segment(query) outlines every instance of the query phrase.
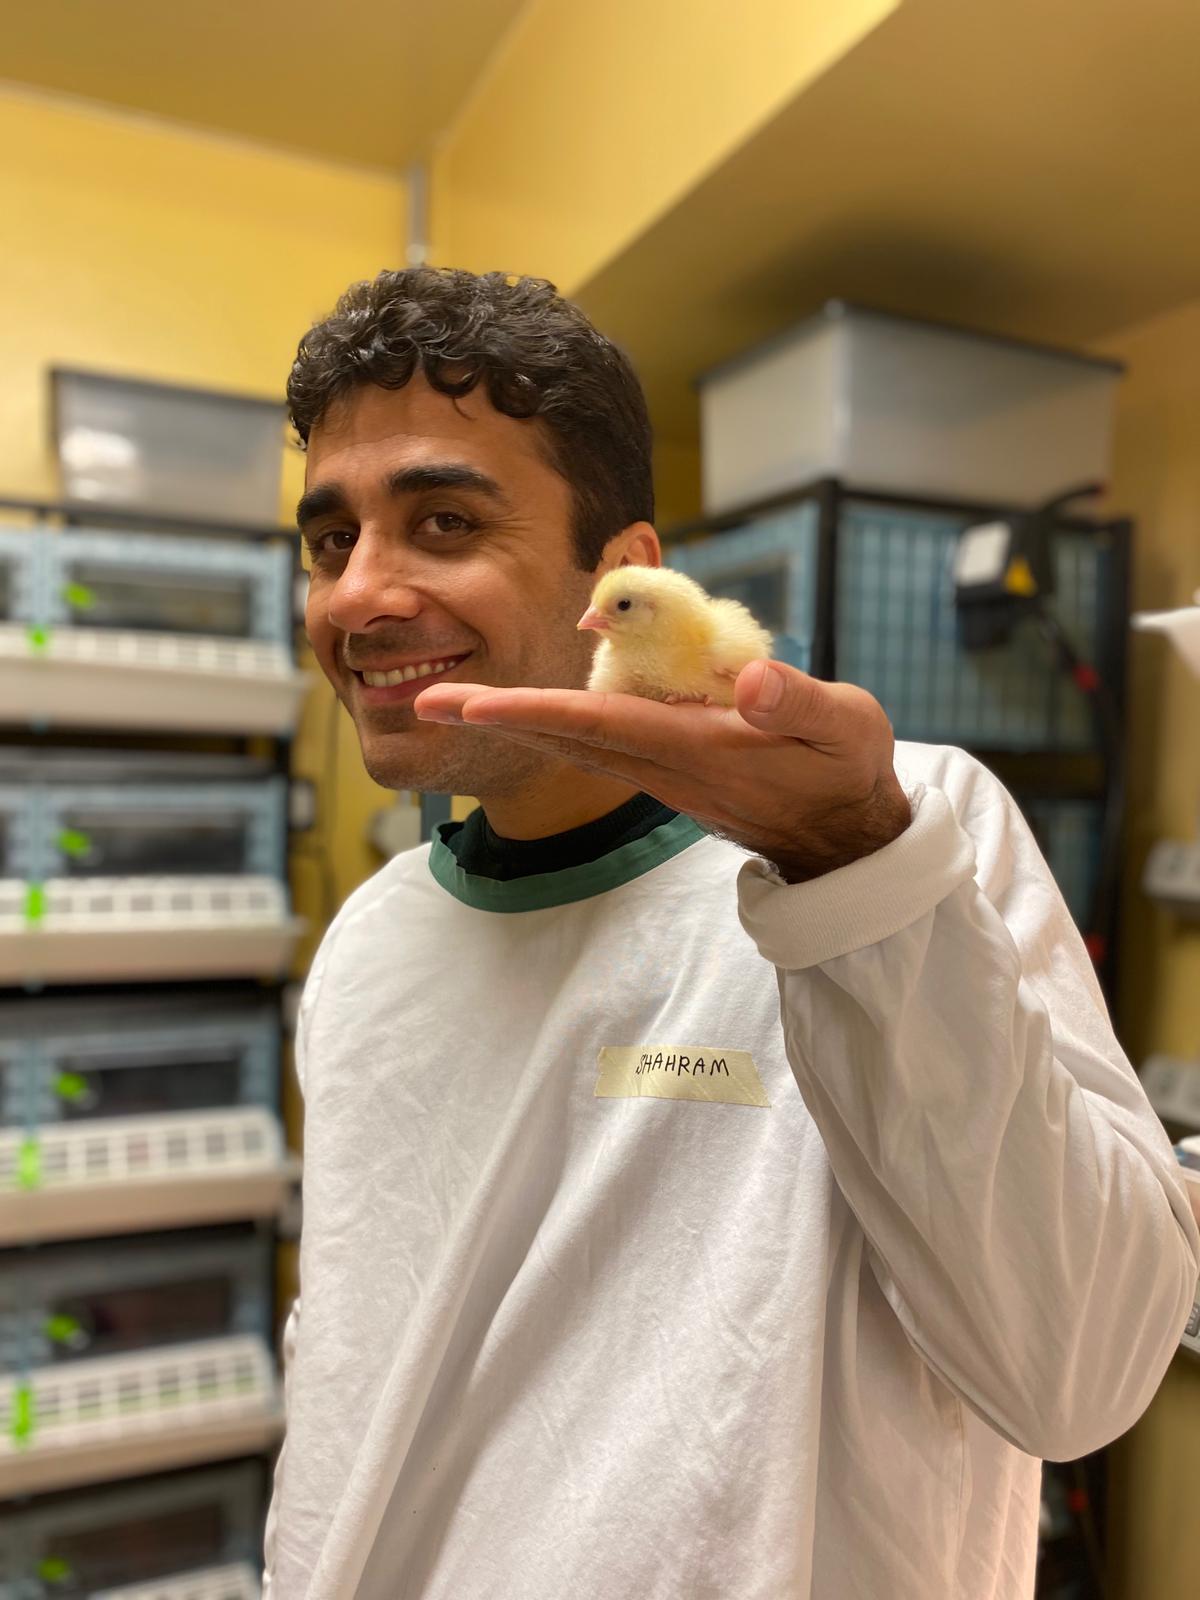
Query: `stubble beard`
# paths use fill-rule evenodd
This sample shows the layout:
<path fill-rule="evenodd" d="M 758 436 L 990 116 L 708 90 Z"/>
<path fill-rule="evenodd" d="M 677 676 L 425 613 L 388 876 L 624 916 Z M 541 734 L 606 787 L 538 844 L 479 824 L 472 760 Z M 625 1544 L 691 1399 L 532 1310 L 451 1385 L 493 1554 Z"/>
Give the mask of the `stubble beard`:
<path fill-rule="evenodd" d="M 343 695 L 339 695 L 356 724 L 364 765 L 371 779 L 386 789 L 471 796 L 480 799 L 509 799 L 526 792 L 560 763 L 558 759 L 516 744 L 492 730 L 461 725 L 422 723 L 410 705 L 398 711 L 393 729 L 367 718 L 356 718 Z M 592 648 L 586 640 L 573 632 L 565 639 L 560 661 L 537 672 L 538 685 L 584 689 L 591 668 Z"/>

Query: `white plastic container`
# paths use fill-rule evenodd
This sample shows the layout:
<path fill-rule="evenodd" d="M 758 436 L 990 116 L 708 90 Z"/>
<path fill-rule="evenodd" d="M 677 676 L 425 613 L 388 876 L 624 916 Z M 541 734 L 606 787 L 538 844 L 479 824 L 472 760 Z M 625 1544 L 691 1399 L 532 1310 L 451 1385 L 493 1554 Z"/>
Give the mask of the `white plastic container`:
<path fill-rule="evenodd" d="M 705 514 L 715 516 L 830 476 L 853 488 L 984 504 L 1031 506 L 1077 484 L 1107 477 L 1114 398 L 1122 364 L 831 302 L 820 313 L 784 335 L 709 372 L 700 379 Z"/>
<path fill-rule="evenodd" d="M 88 372 L 53 369 L 53 427 L 65 497 L 72 501 L 222 523 L 273 525 L 278 521 L 286 415 L 282 402 Z"/>

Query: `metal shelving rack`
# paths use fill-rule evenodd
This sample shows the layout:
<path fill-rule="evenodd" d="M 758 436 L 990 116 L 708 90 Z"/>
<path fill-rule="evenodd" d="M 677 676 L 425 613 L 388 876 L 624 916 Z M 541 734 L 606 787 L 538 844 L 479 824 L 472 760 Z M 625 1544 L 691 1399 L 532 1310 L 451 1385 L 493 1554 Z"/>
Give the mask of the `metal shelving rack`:
<path fill-rule="evenodd" d="M 271 782 L 289 784 L 293 726 L 306 680 L 293 664 L 298 545 L 291 528 L 154 515 L 72 502 L 0 499 L 0 594 L 9 602 L 0 633 L 0 748 L 100 750 L 113 742 L 161 757 L 187 752 L 255 758 Z M 134 1508 L 171 1472 L 185 1491 L 202 1462 L 211 1474 L 252 1470 L 262 1513 L 271 1455 L 282 1432 L 281 1395 L 269 1336 L 231 1331 L 228 1336 L 62 1363 L 0 1378 L 0 1598 L 38 1600 L 52 1592 L 56 1557 L 43 1551 L 32 1574 L 7 1572 L 6 1523 L 21 1528 L 40 1518 L 88 1520 L 91 1496 L 124 1496 Z M 111 1012 L 144 994 L 145 982 L 183 1017 L 218 993 L 269 1006 L 279 1040 L 286 1034 L 288 957 L 300 926 L 287 908 L 288 808 L 269 877 L 127 880 L 67 875 L 43 883 L 0 882 L 0 999 L 3 1011 L 44 1008 L 48 997 Z M 12 1260 L 80 1241 L 243 1223 L 269 1245 L 271 1267 L 261 1283 L 266 1326 L 277 1322 L 274 1258 L 280 1212 L 294 1193 L 299 1166 L 285 1149 L 277 1100 L 143 1116 L 53 1121 L 36 1131 L 0 1130 L 0 1250 Z M 189 639 L 182 633 L 88 629 L 86 586 L 74 584 L 63 560 L 94 551 L 144 570 L 194 571 L 187 545 L 198 538 L 223 545 L 225 567 L 239 570 L 278 611 L 283 640 Z M 257 1596 L 257 1570 L 241 1563 L 245 1529 L 224 1556 L 146 1588 L 113 1582 L 112 1595 Z M 37 556 L 38 616 L 21 615 L 2 563 L 23 517 L 29 538 L 59 542 Z M 5 1061 L 0 1037 L 0 1077 L 19 1068 Z"/>

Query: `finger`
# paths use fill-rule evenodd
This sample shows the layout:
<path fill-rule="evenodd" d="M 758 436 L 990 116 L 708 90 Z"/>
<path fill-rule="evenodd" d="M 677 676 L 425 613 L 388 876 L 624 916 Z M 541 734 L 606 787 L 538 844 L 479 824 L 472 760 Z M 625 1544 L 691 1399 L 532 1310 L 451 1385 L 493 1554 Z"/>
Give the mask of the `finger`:
<path fill-rule="evenodd" d="M 678 775 L 649 760 L 626 755 L 620 752 L 603 750 L 557 735 L 539 733 L 497 725 L 480 724 L 485 730 L 513 743 L 571 763 L 585 770 L 615 777 L 633 784 L 647 792 L 656 794 L 664 784 L 679 780 Z"/>
<path fill-rule="evenodd" d="M 634 756 L 674 770 L 695 769 L 699 750 L 720 731 L 728 758 L 730 735 L 736 740 L 735 750 L 755 743 L 751 732 L 732 709 L 686 704 L 669 706 L 633 695 L 562 689 L 503 688 L 447 682 L 421 692 L 413 702 L 418 717 L 436 710 L 457 710 L 466 724 L 502 727 L 562 736 L 597 749 Z"/>
<path fill-rule="evenodd" d="M 813 745 L 834 745 L 854 740 L 858 730 L 864 692 L 851 685 L 825 682 L 782 662 L 766 660 L 752 662 L 742 669 L 735 684 L 735 705 L 740 716 L 757 729 L 798 739 Z"/>

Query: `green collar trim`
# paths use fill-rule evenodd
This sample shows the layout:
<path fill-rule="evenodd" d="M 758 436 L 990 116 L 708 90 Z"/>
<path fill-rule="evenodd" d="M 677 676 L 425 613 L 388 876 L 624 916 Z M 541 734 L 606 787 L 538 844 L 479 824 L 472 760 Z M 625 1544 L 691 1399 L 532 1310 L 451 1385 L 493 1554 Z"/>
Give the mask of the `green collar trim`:
<path fill-rule="evenodd" d="M 496 880 L 465 872 L 442 837 L 443 822 L 436 825 L 428 859 L 430 871 L 440 886 L 461 902 L 477 909 L 500 913 L 533 911 L 584 900 L 626 884 L 664 863 L 706 835 L 704 830 L 689 817 L 679 814 L 651 831 L 598 859 L 575 867 L 508 880 Z"/>

